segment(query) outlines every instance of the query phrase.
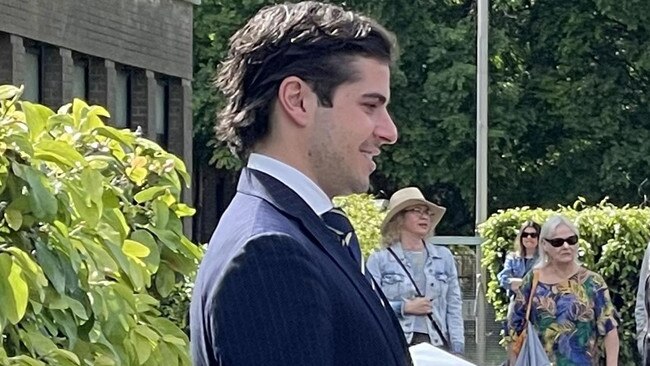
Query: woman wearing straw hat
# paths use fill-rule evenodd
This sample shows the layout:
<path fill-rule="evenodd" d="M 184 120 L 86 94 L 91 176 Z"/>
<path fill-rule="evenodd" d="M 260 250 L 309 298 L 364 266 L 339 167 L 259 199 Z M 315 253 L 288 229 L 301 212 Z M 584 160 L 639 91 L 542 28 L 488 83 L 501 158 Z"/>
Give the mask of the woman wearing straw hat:
<path fill-rule="evenodd" d="M 464 331 L 462 315 L 462 300 L 454 258 L 448 248 L 426 243 L 425 239 L 433 235 L 433 231 L 445 212 L 445 208 L 427 201 L 417 187 L 408 187 L 395 192 L 390 199 L 387 213 L 381 227 L 383 249 L 371 254 L 367 262 L 367 269 L 382 289 L 399 319 L 408 342 L 412 345 L 425 342 L 445 348 L 453 353 L 462 354 L 464 350 Z"/>

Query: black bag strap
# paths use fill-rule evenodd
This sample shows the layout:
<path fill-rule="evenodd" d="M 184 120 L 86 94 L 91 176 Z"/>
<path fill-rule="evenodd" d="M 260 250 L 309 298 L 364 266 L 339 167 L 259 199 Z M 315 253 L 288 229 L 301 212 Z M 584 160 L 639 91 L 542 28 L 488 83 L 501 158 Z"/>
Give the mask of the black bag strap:
<path fill-rule="evenodd" d="M 391 248 L 389 246 L 388 250 L 396 260 L 405 272 L 415 288 L 417 293 L 419 297 L 424 297 L 414 280 L 412 276 L 403 263 Z M 434 328 L 440 337 L 443 343 L 443 347 L 447 349 L 447 350 L 451 350 L 449 343 L 447 339 L 441 329 L 437 323 L 430 312 L 427 316 L 431 322 Z"/>

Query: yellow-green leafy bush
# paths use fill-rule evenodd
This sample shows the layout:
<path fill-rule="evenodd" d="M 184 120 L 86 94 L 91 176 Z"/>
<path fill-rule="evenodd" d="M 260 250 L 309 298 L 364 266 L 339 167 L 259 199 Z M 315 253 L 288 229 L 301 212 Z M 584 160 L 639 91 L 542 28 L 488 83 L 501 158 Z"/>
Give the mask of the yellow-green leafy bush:
<path fill-rule="evenodd" d="M 363 255 L 366 257 L 374 250 L 379 248 L 381 239 L 380 226 L 386 212 L 380 209 L 373 196 L 368 194 L 355 194 L 347 196 L 335 198 L 335 204 L 343 209 L 348 216 L 353 226 L 358 237 Z"/>
<path fill-rule="evenodd" d="M 101 119 L 109 114 L 101 106 L 90 106 L 78 99 L 54 112 L 45 106 L 19 100 L 22 89 L 5 85 L 0 87 L 0 305 L 0 364 L 39 365 L 189 365 L 187 337 L 176 324 L 161 316 L 158 309 L 160 299 L 165 298 L 181 278 L 195 271 L 201 251 L 183 235 L 181 218 L 195 214 L 194 210 L 180 201 L 182 183 L 189 184 L 189 177 L 182 161 L 136 133 L 107 126 Z"/>
<path fill-rule="evenodd" d="M 646 246 L 650 237 L 650 209 L 630 206 L 617 207 L 604 201 L 594 206 L 586 206 L 584 200 L 580 199 L 571 207 L 560 207 L 556 210 L 532 209 L 526 207 L 500 210 L 479 227 L 479 233 L 485 240 L 482 246 L 482 265 L 486 268 L 488 279 L 486 298 L 494 306 L 498 321 L 505 319 L 508 301 L 504 290 L 500 288 L 496 275 L 501 271 L 506 253 L 512 250 L 513 240 L 524 221 L 532 219 L 541 224 L 551 215 L 559 213 L 566 216 L 575 223 L 581 234 L 579 244 L 580 259 L 584 266 L 602 275 L 609 287 L 613 302 L 620 316 L 619 335 L 621 339 L 620 358 L 620 365 L 632 365 L 640 364 L 634 338 L 635 334 L 634 310 L 639 271 Z"/>

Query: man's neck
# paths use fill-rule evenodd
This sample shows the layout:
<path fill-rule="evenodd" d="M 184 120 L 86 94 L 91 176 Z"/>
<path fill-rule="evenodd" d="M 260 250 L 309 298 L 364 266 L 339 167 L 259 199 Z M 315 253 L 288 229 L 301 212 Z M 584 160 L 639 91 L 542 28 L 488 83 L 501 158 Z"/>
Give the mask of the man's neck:
<path fill-rule="evenodd" d="M 313 209 L 316 214 L 320 215 L 332 208 L 332 202 L 330 197 L 310 178 L 298 169 L 283 161 L 267 155 L 258 153 L 253 153 L 249 158 L 248 167 L 265 173 L 273 177 L 282 182 L 296 193 Z"/>
<path fill-rule="evenodd" d="M 256 146 L 254 153 L 266 156 L 283 163 L 297 170 L 308 178 L 317 185 L 318 185 L 321 190 L 325 191 L 323 187 L 319 183 L 312 171 L 308 167 L 299 157 L 305 156 L 305 154 L 289 147 L 285 149 L 277 149 L 264 145 L 260 146 Z M 326 192 L 331 201 L 333 197 Z"/>

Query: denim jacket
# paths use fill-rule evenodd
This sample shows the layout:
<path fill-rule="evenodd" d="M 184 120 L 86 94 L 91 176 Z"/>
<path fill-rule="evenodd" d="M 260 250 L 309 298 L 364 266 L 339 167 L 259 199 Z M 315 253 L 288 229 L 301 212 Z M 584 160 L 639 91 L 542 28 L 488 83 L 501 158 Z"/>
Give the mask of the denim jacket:
<path fill-rule="evenodd" d="M 432 299 L 433 311 L 432 315 L 448 340 L 453 353 L 464 353 L 464 327 L 462 315 L 462 300 L 455 261 L 449 249 L 427 243 L 428 256 L 425 261 L 424 268 L 427 287 L 420 290 L 426 297 Z M 386 248 L 370 254 L 367 263 L 367 269 L 381 287 L 393 309 L 397 315 L 408 342 L 412 340 L 415 315 L 404 314 L 404 301 L 418 295 L 413 284 L 398 262 Z M 390 246 L 408 270 L 411 266 L 403 252 L 401 243 L 397 242 Z M 427 321 L 429 337 L 434 345 L 442 345 L 442 341 L 433 326 Z"/>
<path fill-rule="evenodd" d="M 526 265 L 525 258 L 517 254 L 511 252 L 506 255 L 504 266 L 502 271 L 498 273 L 497 277 L 501 287 L 507 291 L 508 298 L 509 297 L 514 294 L 510 288 L 510 278 L 523 278 L 528 271 L 530 270 L 535 260 L 530 261 L 528 267 Z"/>

